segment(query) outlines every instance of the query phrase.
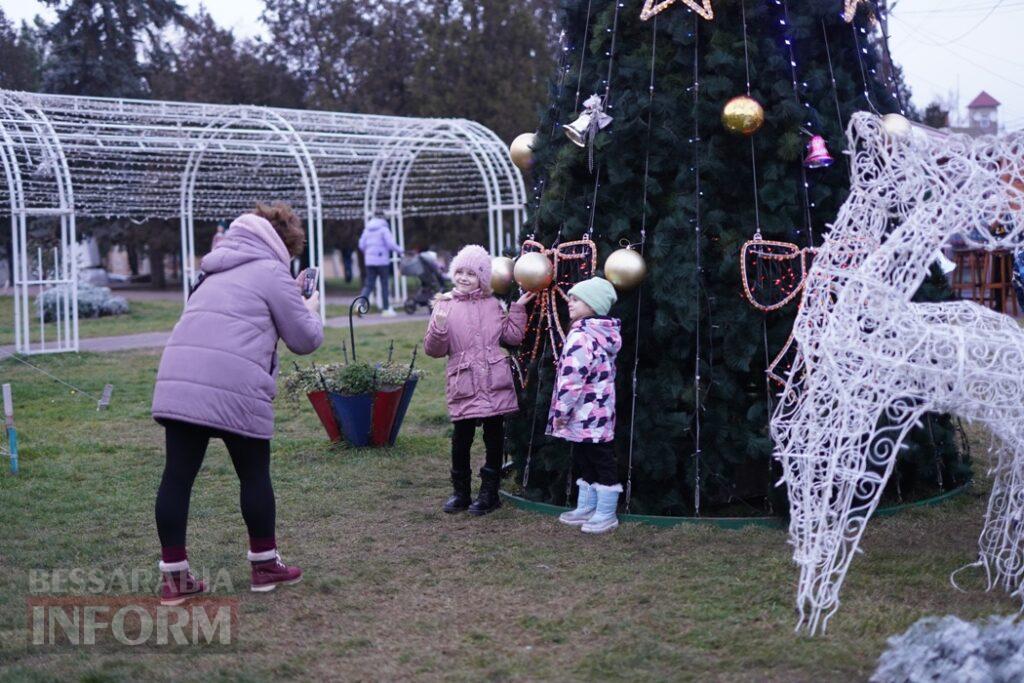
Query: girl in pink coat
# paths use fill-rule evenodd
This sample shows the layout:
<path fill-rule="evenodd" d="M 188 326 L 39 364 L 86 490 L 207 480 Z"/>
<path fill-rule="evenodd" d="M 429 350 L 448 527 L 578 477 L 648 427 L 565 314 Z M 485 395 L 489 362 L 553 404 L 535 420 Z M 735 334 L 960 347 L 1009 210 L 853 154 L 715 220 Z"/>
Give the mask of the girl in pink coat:
<path fill-rule="evenodd" d="M 491 291 L 491 258 L 483 246 L 469 245 L 462 248 L 451 262 L 449 273 L 456 289 L 437 298 L 424 340 L 424 348 L 427 355 L 437 358 L 448 356 L 446 396 L 448 411 L 453 424 L 451 479 L 455 491 L 444 505 L 444 512 L 453 513 L 467 510 L 474 515 L 484 515 L 500 507 L 498 492 L 504 434 L 503 416 L 519 409 L 508 355 L 501 345 L 514 346 L 522 342 L 527 318 L 525 306 L 535 295 L 528 293 L 512 304 L 507 313 Z M 481 485 L 477 499 L 471 503 L 470 486 L 471 477 L 470 452 L 478 420 L 483 423 L 486 463 L 480 471 Z"/>

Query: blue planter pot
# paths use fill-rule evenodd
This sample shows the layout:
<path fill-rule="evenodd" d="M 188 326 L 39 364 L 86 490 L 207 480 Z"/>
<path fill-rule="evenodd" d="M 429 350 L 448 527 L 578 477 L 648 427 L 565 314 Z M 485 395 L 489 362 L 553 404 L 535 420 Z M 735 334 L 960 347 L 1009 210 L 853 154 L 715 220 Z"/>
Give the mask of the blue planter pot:
<path fill-rule="evenodd" d="M 373 394 L 345 396 L 332 392 L 328 394 L 331 406 L 344 438 L 351 446 L 362 447 L 369 445 L 372 422 Z"/>

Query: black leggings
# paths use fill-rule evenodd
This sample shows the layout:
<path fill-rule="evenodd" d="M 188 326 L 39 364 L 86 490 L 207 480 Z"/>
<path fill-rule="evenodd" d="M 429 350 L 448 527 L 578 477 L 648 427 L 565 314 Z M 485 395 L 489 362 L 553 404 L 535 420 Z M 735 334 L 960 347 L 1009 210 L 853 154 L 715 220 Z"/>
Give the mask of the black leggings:
<path fill-rule="evenodd" d="M 166 462 L 156 499 L 155 514 L 158 533 L 162 548 L 185 546 L 187 521 L 192 487 L 203 461 L 210 438 L 219 438 L 224 441 L 240 482 L 240 508 L 251 538 L 272 538 L 275 534 L 276 506 L 269 470 L 270 456 L 270 442 L 184 422 L 164 420 L 166 435 Z"/>
<path fill-rule="evenodd" d="M 456 471 L 469 471 L 471 467 L 470 460 L 470 451 L 475 435 L 477 419 L 453 421 L 454 430 L 452 440 L 452 469 Z M 483 433 L 486 455 L 486 466 L 493 469 L 500 469 L 503 458 L 503 447 L 504 435 L 503 416 L 499 415 L 478 420 L 483 423 Z"/>
<path fill-rule="evenodd" d="M 612 442 L 601 443 L 583 442 L 571 443 L 575 471 L 580 478 L 591 484 L 597 483 L 606 486 L 613 486 L 619 482 L 618 478 L 615 454 Z"/>

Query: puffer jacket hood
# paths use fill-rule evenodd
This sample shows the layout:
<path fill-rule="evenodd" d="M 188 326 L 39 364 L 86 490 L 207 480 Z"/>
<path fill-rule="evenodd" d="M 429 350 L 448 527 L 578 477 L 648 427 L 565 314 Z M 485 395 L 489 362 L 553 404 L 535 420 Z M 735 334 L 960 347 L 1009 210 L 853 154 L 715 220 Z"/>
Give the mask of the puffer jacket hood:
<path fill-rule="evenodd" d="M 388 222 L 382 218 L 376 217 L 369 220 L 366 225 L 366 231 L 390 230 Z"/>
<path fill-rule="evenodd" d="M 586 330 L 586 333 L 594 339 L 596 344 L 607 354 L 614 357 L 622 348 L 621 325 L 621 320 L 612 317 L 592 316 L 577 321 L 570 328 L 577 326 Z"/>
<path fill-rule="evenodd" d="M 201 270 L 208 275 L 226 271 L 257 260 L 279 260 L 279 258 L 267 244 L 257 235 L 243 228 L 235 227 L 228 231 L 215 249 L 202 258 L 200 265 Z"/>
<path fill-rule="evenodd" d="M 359 248 L 364 252 L 364 259 L 367 266 L 389 265 L 391 252 L 401 252 L 400 248 L 394 239 L 388 222 L 381 218 L 372 218 L 367 222 L 359 240 Z"/>

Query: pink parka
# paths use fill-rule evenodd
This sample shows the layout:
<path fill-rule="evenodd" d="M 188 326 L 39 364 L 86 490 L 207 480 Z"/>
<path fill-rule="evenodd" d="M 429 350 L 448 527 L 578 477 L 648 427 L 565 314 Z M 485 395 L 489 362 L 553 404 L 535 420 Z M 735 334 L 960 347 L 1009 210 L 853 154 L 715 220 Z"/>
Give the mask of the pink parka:
<path fill-rule="evenodd" d="M 438 358 L 448 355 L 446 395 L 448 411 L 452 421 L 481 418 L 507 414 L 518 411 L 518 404 L 509 358 L 501 344 L 512 346 L 520 344 L 524 337 L 527 318 L 525 307 L 517 302 L 512 303 L 507 315 L 496 298 L 478 290 L 470 294 L 451 292 L 442 296 L 434 307 L 447 307 L 448 315 L 446 331 L 439 330 L 431 318 L 424 340 L 424 349 L 427 355 Z"/>

